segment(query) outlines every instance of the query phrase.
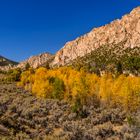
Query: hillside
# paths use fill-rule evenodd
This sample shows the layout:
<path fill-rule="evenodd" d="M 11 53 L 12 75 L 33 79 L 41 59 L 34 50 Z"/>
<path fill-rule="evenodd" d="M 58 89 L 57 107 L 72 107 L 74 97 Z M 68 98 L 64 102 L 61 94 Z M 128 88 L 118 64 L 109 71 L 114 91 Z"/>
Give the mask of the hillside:
<path fill-rule="evenodd" d="M 16 62 L 15 62 L 6 58 L 2 56 L 0 56 L 0 66 L 7 66 L 12 65 L 10 66 L 15 65 L 18 63 Z"/>
<path fill-rule="evenodd" d="M 124 16 L 120 20 L 116 20 L 104 26 L 97 28 L 73 41 L 68 42 L 65 46 L 54 55 L 48 53 L 44 53 L 34 56 L 33 56 L 18 64 L 5 58 L 0 55 L 0 70 L 7 70 L 12 69 L 9 71 L 0 71 L 0 140 L 81 140 L 140 140 L 140 7 L 134 9 L 131 13 Z"/>
<path fill-rule="evenodd" d="M 8 59 L 2 56 L 0 56 L 0 69 L 2 70 L 6 70 L 18 64 L 18 63 Z"/>
<path fill-rule="evenodd" d="M 114 56 L 119 56 L 121 51 L 124 53 L 120 55 L 124 55 L 126 54 L 125 50 L 130 48 L 130 52 L 127 51 L 127 54 L 129 54 L 133 48 L 138 47 L 138 57 L 140 53 L 139 49 L 140 47 L 140 7 L 138 7 L 133 10 L 128 14 L 122 17 L 122 19 L 118 19 L 104 26 L 97 28 L 95 28 L 90 32 L 80 37 L 73 41 L 67 42 L 63 48 L 56 53 L 55 58 L 52 64 L 54 66 L 62 66 L 70 63 L 74 60 L 80 57 L 83 57 L 92 52 L 93 53 L 97 51 L 97 48 L 99 51 L 101 47 L 102 48 L 105 46 L 107 46 L 108 51 L 114 50 L 113 51 L 113 53 L 117 54 Z M 102 49 L 100 53 L 104 53 Z M 114 48 L 115 45 L 115 50 Z M 120 45 L 121 43 L 121 47 Z"/>
<path fill-rule="evenodd" d="M 49 53 L 44 53 L 34 56 L 32 56 L 24 61 L 19 63 L 17 67 L 21 68 L 25 68 L 28 63 L 32 68 L 37 68 L 41 66 L 59 67 L 60 66 L 71 65 L 76 66 L 78 62 L 79 64 L 83 66 L 87 67 L 87 63 L 91 67 L 95 66 L 96 67 L 100 70 L 104 70 L 111 66 L 115 69 L 117 64 L 121 62 L 124 71 L 130 71 L 130 70 L 126 65 L 127 61 L 126 58 L 131 59 L 136 56 L 138 58 L 133 58 L 138 60 L 139 62 L 140 54 L 140 7 L 138 7 L 134 9 L 130 13 L 123 16 L 122 19 L 118 19 L 110 23 L 101 27 L 95 28 L 93 30 L 86 34 L 72 41 L 67 42 L 55 55 L 53 55 Z M 12 62 L 7 60 L 7 61 L 1 63 L 2 66 L 10 63 Z M 136 68 L 135 73 L 139 73 L 138 72 L 140 68 Z"/>
<path fill-rule="evenodd" d="M 51 60 L 52 62 L 53 56 L 53 55 L 49 53 L 44 53 L 34 56 L 32 56 L 28 59 L 22 62 L 21 61 L 17 67 L 21 68 L 25 68 L 28 63 L 32 68 L 38 68 L 38 67 L 43 65 L 47 65 L 47 62 L 48 64 Z"/>

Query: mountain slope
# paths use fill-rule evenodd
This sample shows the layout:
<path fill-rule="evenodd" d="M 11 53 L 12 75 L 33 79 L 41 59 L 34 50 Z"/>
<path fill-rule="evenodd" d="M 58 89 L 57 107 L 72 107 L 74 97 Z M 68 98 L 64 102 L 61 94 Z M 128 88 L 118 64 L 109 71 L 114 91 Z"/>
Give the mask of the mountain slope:
<path fill-rule="evenodd" d="M 33 56 L 26 60 L 22 62 L 21 61 L 17 67 L 21 68 L 25 68 L 28 63 L 32 68 L 36 68 L 43 65 L 48 63 L 52 60 L 53 56 L 52 54 L 48 53 L 43 53 L 35 56 Z"/>
<path fill-rule="evenodd" d="M 128 48 L 130 48 L 132 49 L 136 47 L 140 48 L 140 7 L 136 7 L 131 13 L 124 16 L 119 21 L 119 19 L 112 22 L 111 23 L 101 27 L 97 28 L 95 28 L 90 32 L 89 33 L 82 36 L 73 41 L 68 42 L 61 50 L 56 53 L 55 58 L 52 64 L 52 66 L 60 66 L 65 65 L 70 63 L 77 58 L 85 56 L 90 53 L 93 52 L 101 47 L 106 46 L 113 48 L 113 46 L 120 45 L 118 44 L 122 43 L 121 48 L 118 49 L 124 50 Z M 116 50 L 117 50 L 117 46 L 116 48 L 114 51 L 117 54 Z M 119 56 L 119 51 L 118 54 Z"/>
<path fill-rule="evenodd" d="M 7 66 L 12 65 L 10 66 L 15 65 L 18 63 L 16 62 L 15 62 L 6 58 L 2 56 L 0 56 L 0 66 Z"/>
<path fill-rule="evenodd" d="M 93 66 L 102 65 L 100 68 L 112 61 L 116 63 L 116 61 L 120 61 L 123 62 L 124 60 L 123 58 L 131 55 L 140 57 L 140 7 L 137 7 L 128 14 L 122 17 L 122 19 L 118 19 L 104 26 L 97 28 L 95 28 L 90 32 L 72 41 L 66 43 L 64 47 L 58 51 L 55 55 L 51 55 L 50 53 L 43 53 L 39 55 L 33 56 L 26 60 L 20 63 L 19 63 L 17 67 L 21 68 L 25 68 L 27 63 L 28 64 L 33 68 L 37 68 L 40 66 L 48 65 L 48 62 L 52 67 L 59 66 L 70 65 L 74 63 L 74 64 L 81 61 L 82 65 L 86 65 L 89 61 L 93 63 L 99 63 Z M 9 60 L 5 59 L 7 61 L 3 61 L 3 57 L 0 57 L 0 66 L 6 66 L 10 64 L 15 64 L 15 63 Z"/>

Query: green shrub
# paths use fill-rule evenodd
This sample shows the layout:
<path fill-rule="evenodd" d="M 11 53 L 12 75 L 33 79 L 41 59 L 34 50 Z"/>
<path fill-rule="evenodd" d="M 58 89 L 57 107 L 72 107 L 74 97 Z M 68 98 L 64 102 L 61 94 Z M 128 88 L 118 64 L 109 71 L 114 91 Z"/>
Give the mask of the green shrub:
<path fill-rule="evenodd" d="M 65 86 L 63 80 L 60 79 L 56 77 L 55 78 L 51 77 L 53 78 L 50 78 L 50 82 L 52 83 L 53 89 L 52 94 L 52 98 L 61 100 L 61 99 L 65 98 L 64 97 Z"/>
<path fill-rule="evenodd" d="M 7 73 L 6 81 L 12 81 L 10 82 L 15 81 L 19 81 L 20 80 L 21 70 L 22 69 L 17 68 L 19 69 L 9 70 Z"/>
<path fill-rule="evenodd" d="M 30 68 L 30 64 L 28 63 L 26 63 L 25 68 L 25 70 L 29 70 Z"/>

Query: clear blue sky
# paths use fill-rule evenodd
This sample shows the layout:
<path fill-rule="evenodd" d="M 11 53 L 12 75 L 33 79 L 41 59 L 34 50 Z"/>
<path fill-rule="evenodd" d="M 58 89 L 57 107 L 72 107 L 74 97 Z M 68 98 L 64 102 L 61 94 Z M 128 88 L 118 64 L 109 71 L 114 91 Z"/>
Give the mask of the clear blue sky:
<path fill-rule="evenodd" d="M 49 52 L 54 53 L 62 47 L 68 41 L 72 40 L 81 35 L 90 31 L 92 28 L 100 26 L 110 22 L 115 19 L 120 18 L 125 14 L 130 12 L 134 8 L 140 5 L 140 0 L 0 0 L 0 54 L 8 58 L 16 61 L 20 61 L 25 59 L 32 55 L 38 54 L 44 52 Z"/>

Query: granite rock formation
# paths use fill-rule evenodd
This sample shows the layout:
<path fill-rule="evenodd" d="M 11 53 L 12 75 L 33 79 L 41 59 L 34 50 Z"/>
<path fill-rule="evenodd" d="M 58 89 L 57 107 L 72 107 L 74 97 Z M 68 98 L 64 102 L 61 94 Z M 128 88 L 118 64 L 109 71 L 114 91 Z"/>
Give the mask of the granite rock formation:
<path fill-rule="evenodd" d="M 34 56 L 32 56 L 28 59 L 18 64 L 20 65 L 16 66 L 20 68 L 25 68 L 26 64 L 28 64 L 33 68 L 37 68 L 42 65 L 50 61 L 53 57 L 53 55 L 49 53 L 44 53 Z"/>
<path fill-rule="evenodd" d="M 102 46 L 106 45 L 111 46 L 113 46 L 109 44 L 113 44 L 116 45 L 120 43 L 125 41 L 125 44 L 124 44 L 122 49 L 138 47 L 140 46 L 140 7 L 138 7 L 133 10 L 128 14 L 122 17 L 122 19 L 118 19 L 104 26 L 98 28 L 94 28 L 92 31 L 80 37 L 73 41 L 67 42 L 63 48 L 56 53 L 55 58 L 52 64 L 53 66 L 55 65 L 59 66 L 64 65 L 77 58 L 78 57 L 82 57 L 91 52 Z"/>

